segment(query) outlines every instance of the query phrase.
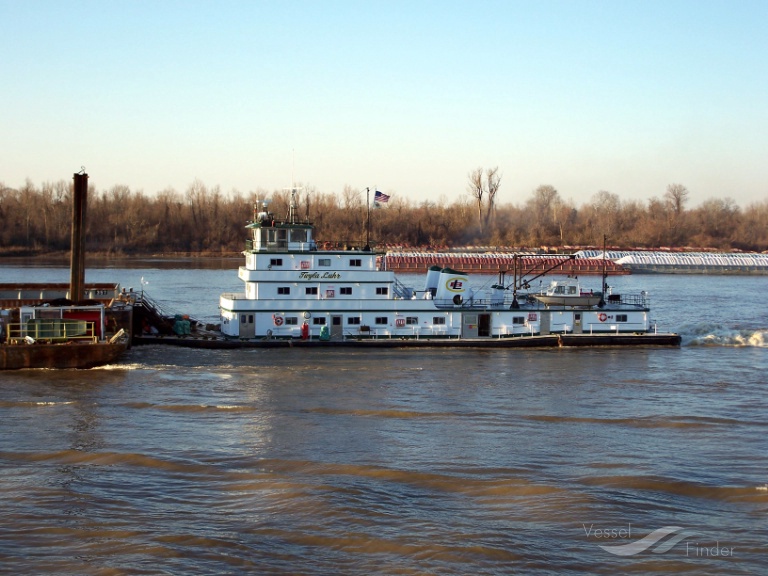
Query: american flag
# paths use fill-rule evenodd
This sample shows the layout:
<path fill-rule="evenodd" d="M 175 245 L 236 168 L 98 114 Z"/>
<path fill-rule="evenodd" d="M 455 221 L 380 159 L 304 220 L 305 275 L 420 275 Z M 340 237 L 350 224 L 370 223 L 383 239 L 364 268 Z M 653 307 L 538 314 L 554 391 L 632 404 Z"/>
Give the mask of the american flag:
<path fill-rule="evenodd" d="M 390 196 L 383 193 L 377 190 L 375 193 L 374 198 L 374 202 L 377 203 L 385 203 L 389 201 L 390 197 Z"/>

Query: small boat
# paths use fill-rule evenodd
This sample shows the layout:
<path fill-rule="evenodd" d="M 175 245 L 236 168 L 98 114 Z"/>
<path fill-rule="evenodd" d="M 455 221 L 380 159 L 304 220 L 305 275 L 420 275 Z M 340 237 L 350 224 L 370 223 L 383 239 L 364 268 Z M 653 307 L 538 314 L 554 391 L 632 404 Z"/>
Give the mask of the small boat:
<path fill-rule="evenodd" d="M 602 293 L 583 290 L 575 277 L 552 281 L 543 293 L 531 295 L 537 300 L 548 306 L 594 307 L 598 305 L 602 298 Z"/>
<path fill-rule="evenodd" d="M 109 364 L 117 361 L 130 344 L 125 329 L 119 328 L 112 334 L 103 303 L 94 305 L 26 306 L 3 311 L 0 315 L 0 370 L 11 370 L 33 368 L 66 369 L 84 369 Z"/>

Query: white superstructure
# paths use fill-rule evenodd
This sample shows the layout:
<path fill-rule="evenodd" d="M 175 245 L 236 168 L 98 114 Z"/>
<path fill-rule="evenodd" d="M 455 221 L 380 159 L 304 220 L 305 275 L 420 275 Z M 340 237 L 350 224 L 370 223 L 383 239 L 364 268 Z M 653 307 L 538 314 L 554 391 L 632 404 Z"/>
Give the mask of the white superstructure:
<path fill-rule="evenodd" d="M 427 274 L 423 288 L 407 287 L 396 278 L 394 272 L 378 269 L 376 253 L 366 245 L 315 242 L 312 223 L 296 221 L 293 207 L 287 219 L 279 221 L 265 209 L 257 213 L 255 220 L 246 226 L 251 235 L 244 250 L 245 262 L 237 274 L 246 287 L 243 293 L 223 293 L 220 298 L 221 332 L 226 336 L 247 340 L 267 338 L 315 338 L 335 340 L 354 338 L 507 338 L 546 334 L 645 333 L 650 330 L 648 299 L 645 293 L 631 297 L 612 295 L 595 305 L 576 303 L 549 305 L 519 292 L 515 284 L 505 286 L 503 277 L 491 288 L 473 291 L 468 274 L 447 268 L 433 267 Z"/>

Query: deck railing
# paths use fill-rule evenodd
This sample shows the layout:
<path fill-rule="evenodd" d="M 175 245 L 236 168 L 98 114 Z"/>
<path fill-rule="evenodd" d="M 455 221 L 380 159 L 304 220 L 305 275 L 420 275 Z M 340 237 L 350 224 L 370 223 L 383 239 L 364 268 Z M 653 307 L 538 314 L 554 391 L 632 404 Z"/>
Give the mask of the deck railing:
<path fill-rule="evenodd" d="M 8 340 L 10 344 L 33 343 L 38 341 L 53 342 L 78 341 L 97 341 L 94 322 L 89 321 L 66 319 L 32 319 L 25 323 L 8 323 Z"/>

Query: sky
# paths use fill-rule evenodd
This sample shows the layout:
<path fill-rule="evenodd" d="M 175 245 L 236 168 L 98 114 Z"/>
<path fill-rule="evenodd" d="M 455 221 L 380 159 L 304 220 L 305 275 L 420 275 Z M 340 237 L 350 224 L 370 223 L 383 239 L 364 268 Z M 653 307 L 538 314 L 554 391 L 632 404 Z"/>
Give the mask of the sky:
<path fill-rule="evenodd" d="M 171 188 L 182 194 L 196 181 L 226 193 L 281 190 L 297 183 L 319 192 L 340 194 L 345 186 L 376 189 L 413 203 L 454 201 L 466 196 L 469 172 L 498 166 L 502 179 L 496 203 L 522 204 L 540 184 L 553 185 L 564 199 L 583 205 L 598 191 L 614 192 L 624 201 L 662 197 L 669 183 L 686 185 L 691 206 L 713 198 L 732 198 L 740 206 L 768 200 L 768 5 L 765 0 L 619 0 L 385 1 L 363 0 L 134 1 L 0 0 L 0 184 L 13 188 L 68 179 L 83 166 L 99 192 L 120 184 L 149 195 Z"/>

